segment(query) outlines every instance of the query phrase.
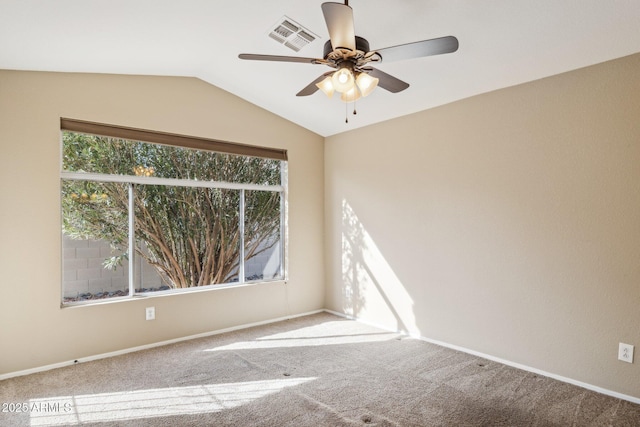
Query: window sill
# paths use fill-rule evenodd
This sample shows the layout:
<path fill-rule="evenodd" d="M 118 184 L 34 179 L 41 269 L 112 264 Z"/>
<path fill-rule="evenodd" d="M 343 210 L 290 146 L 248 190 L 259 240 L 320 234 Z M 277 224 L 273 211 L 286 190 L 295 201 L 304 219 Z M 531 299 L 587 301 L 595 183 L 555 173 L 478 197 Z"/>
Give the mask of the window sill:
<path fill-rule="evenodd" d="M 144 299 L 156 298 L 205 292 L 209 292 L 221 290 L 259 286 L 268 284 L 281 285 L 286 285 L 289 281 L 285 279 L 278 279 L 266 281 L 255 281 L 240 283 L 232 283 L 182 289 L 174 289 L 145 293 L 141 293 L 131 296 L 115 297 L 104 299 L 87 300 L 62 303 L 60 308 L 64 309 L 69 308 L 83 307 L 101 305 L 133 301 Z"/>

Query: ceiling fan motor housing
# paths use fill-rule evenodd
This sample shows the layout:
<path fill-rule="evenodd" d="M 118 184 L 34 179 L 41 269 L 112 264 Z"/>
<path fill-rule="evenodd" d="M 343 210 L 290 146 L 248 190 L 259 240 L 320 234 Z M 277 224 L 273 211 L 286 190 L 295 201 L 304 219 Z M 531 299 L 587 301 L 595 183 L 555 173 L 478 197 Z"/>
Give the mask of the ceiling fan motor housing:
<path fill-rule="evenodd" d="M 363 54 L 368 53 L 370 48 L 369 43 L 367 40 L 359 36 L 355 36 L 355 40 L 356 50 L 362 52 Z M 327 60 L 329 56 L 334 50 L 330 40 L 325 42 L 323 52 L 323 58 Z M 343 49 L 345 48 L 340 48 Z"/>

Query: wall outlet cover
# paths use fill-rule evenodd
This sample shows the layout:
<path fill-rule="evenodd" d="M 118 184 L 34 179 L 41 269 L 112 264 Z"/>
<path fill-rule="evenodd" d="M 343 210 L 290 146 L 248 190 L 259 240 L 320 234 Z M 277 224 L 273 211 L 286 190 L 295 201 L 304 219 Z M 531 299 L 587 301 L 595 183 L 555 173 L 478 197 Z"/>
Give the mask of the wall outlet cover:
<path fill-rule="evenodd" d="M 619 343 L 618 359 L 625 362 L 632 363 L 633 363 L 633 359 L 634 347 L 633 345 L 623 343 Z"/>

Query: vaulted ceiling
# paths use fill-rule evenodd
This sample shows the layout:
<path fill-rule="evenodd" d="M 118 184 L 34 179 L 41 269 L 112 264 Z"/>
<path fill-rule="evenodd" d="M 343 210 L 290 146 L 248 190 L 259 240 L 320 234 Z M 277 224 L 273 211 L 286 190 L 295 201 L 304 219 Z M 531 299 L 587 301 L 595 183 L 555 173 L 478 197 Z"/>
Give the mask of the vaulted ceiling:
<path fill-rule="evenodd" d="M 372 50 L 422 40 L 452 35 L 459 39 L 459 49 L 456 53 L 378 64 L 377 68 L 411 84 L 407 90 L 394 94 L 379 88 L 356 104 L 358 115 L 352 115 L 353 105 L 346 106 L 335 96 L 330 100 L 321 91 L 307 97 L 295 97 L 296 93 L 330 68 L 322 65 L 239 60 L 239 53 L 256 53 L 320 58 L 328 33 L 321 10 L 322 1 L 277 0 L 261 1 L 179 0 L 0 0 L 0 69 L 152 75 L 197 77 L 319 134 L 327 136 L 430 108 L 468 97 L 640 52 L 640 0 L 427 0 L 423 1 L 353 0 L 348 3 L 354 10 L 355 33 L 369 40 Z M 296 52 L 268 36 L 285 16 L 318 37 Z"/>

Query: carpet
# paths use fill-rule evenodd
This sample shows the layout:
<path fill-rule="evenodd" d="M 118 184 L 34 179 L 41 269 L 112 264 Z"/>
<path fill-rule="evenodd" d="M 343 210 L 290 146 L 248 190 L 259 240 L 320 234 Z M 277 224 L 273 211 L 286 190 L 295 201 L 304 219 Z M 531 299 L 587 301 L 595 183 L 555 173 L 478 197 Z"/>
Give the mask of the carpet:
<path fill-rule="evenodd" d="M 563 426 L 640 426 L 640 405 L 601 394 L 525 371 L 325 313 L 321 313 L 289 320 L 188 341 L 114 357 L 0 381 L 0 426 L 62 426 L 79 425 L 114 426 Z"/>

